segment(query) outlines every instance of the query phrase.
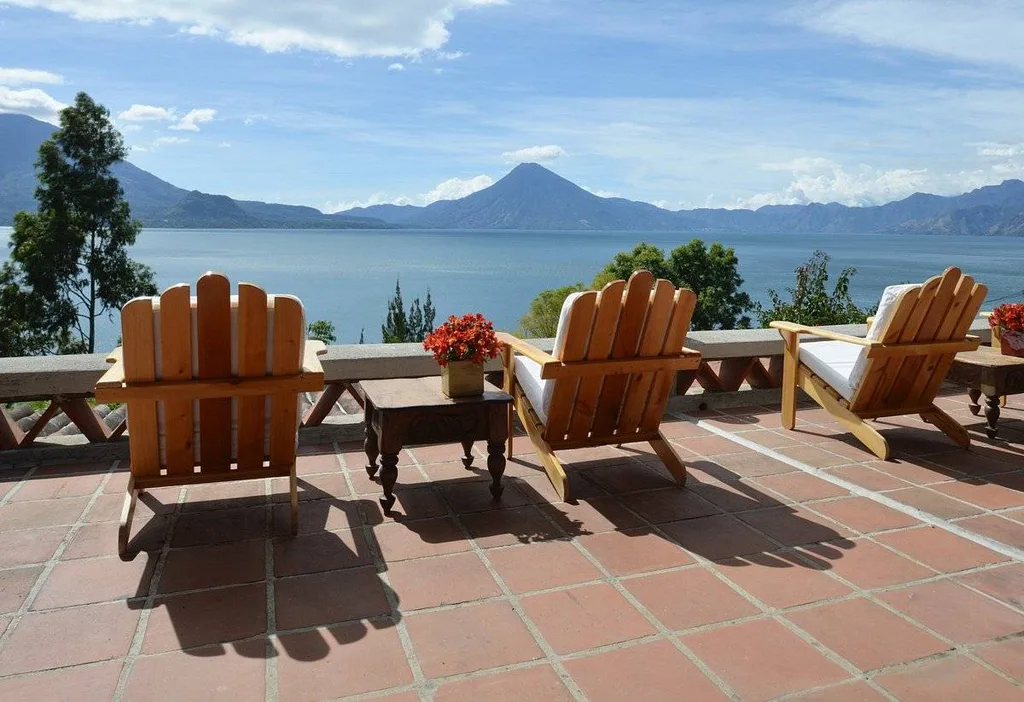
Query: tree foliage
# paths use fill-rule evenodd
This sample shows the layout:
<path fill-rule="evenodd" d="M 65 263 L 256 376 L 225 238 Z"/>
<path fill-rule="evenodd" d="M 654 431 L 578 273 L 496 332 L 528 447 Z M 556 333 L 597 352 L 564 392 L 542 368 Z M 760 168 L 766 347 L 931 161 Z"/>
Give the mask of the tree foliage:
<path fill-rule="evenodd" d="M 544 290 L 531 302 L 529 310 L 520 320 L 517 335 L 528 338 L 549 338 L 555 336 L 562 306 L 565 300 L 569 295 L 586 289 L 582 282 L 554 289 Z"/>
<path fill-rule="evenodd" d="M 738 273 L 738 260 L 733 249 L 716 242 L 708 246 L 701 239 L 694 239 L 688 243 L 675 248 L 666 256 L 659 247 L 646 243 L 640 243 L 631 251 L 618 253 L 613 259 L 595 278 L 592 285 L 593 289 L 599 289 L 611 280 L 628 278 L 633 272 L 643 269 L 650 271 L 655 277 L 669 280 L 677 287 L 691 288 L 697 296 L 697 305 L 692 318 L 691 328 L 697 330 L 746 328 L 750 326 L 750 317 L 744 314 L 754 307 L 751 297 L 741 290 L 743 280 Z"/>
<path fill-rule="evenodd" d="M 10 258 L 0 273 L 0 315 L 8 328 L 0 336 L 0 354 L 95 352 L 96 320 L 104 314 L 110 315 L 134 296 L 156 294 L 152 270 L 128 257 L 127 248 L 135 243 L 142 225 L 132 217 L 121 186 L 110 170 L 128 154 L 121 135 L 110 123 L 109 111 L 82 92 L 76 96 L 75 103 L 60 112 L 60 129 L 40 146 L 36 167 L 39 184 L 35 192 L 39 210 L 34 214 L 22 212 L 15 215 Z"/>
<path fill-rule="evenodd" d="M 436 314 L 429 289 L 422 304 L 419 298 L 415 298 L 406 312 L 400 286 L 400 281 L 396 281 L 395 295 L 388 301 L 386 321 L 381 328 L 383 343 L 394 343 L 422 342 L 428 334 L 432 331 Z"/>
<path fill-rule="evenodd" d="M 336 331 L 333 323 L 327 320 L 316 320 L 308 324 L 307 331 L 307 338 L 321 341 L 326 344 L 334 344 L 336 341 Z"/>
<path fill-rule="evenodd" d="M 814 252 L 808 261 L 796 269 L 795 287 L 787 288 L 791 300 L 786 300 L 774 289 L 769 290 L 770 307 L 758 306 L 757 315 L 762 326 L 767 326 L 771 321 L 784 320 L 811 326 L 864 323 L 870 312 L 856 306 L 849 293 L 850 282 L 857 269 L 851 268 L 842 269 L 830 293 L 828 289 L 829 275 L 827 267 L 831 257 L 823 251 L 819 250 Z"/>

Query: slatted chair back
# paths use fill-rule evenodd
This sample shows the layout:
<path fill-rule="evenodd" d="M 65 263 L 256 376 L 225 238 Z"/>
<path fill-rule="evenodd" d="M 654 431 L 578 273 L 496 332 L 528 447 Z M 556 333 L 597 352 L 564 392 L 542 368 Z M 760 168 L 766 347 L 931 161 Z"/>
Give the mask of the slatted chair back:
<path fill-rule="evenodd" d="M 563 444 L 609 441 L 614 438 L 622 442 L 632 441 L 631 436 L 656 433 L 670 393 L 675 373 L 674 368 L 636 373 L 629 372 L 628 362 L 635 359 L 664 357 L 676 361 L 682 350 L 696 303 L 696 295 L 690 289 L 676 289 L 670 281 L 654 278 L 649 271 L 637 271 L 626 281 L 619 280 L 608 283 L 602 290 L 581 293 L 573 302 L 566 321 L 564 348 L 556 349 L 557 356 L 562 362 L 603 363 L 605 373 L 565 377 L 556 380 L 543 437 L 554 449 Z"/>
<path fill-rule="evenodd" d="M 884 344 L 924 344 L 963 341 L 979 311 L 988 288 L 951 266 L 940 276 L 933 277 L 920 286 L 914 286 L 902 292 L 891 315 L 872 336 Z M 863 378 L 850 404 L 851 411 L 859 414 L 896 413 L 930 407 L 957 352 L 937 350 L 933 353 L 921 353 L 919 348 L 902 354 L 898 350 L 868 359 Z"/>
<path fill-rule="evenodd" d="M 295 460 L 298 412 L 297 394 L 273 383 L 273 378 L 295 376 L 302 371 L 305 340 L 304 314 L 300 300 L 289 295 L 267 295 L 260 287 L 242 282 L 233 298 L 227 277 L 209 272 L 197 282 L 195 297 L 187 284 L 173 286 L 158 297 L 133 299 L 122 310 L 124 385 L 161 381 L 188 381 L 154 389 L 152 396 L 127 401 L 132 472 L 139 488 L 150 482 L 193 482 L 241 478 L 246 474 L 270 472 L 287 475 Z M 224 385 L 223 393 L 210 392 L 210 387 Z M 266 394 L 258 394 L 260 385 L 266 388 Z"/>

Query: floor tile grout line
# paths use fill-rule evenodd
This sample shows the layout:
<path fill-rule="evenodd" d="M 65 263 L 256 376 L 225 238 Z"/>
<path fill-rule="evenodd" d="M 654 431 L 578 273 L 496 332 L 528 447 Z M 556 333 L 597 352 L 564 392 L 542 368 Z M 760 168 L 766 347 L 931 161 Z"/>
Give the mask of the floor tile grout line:
<path fill-rule="evenodd" d="M 666 640 L 691 661 L 710 682 L 731 699 L 738 699 L 738 695 L 733 691 L 731 687 L 687 646 L 680 640 L 678 635 L 666 626 L 621 583 L 620 576 L 615 575 L 575 538 L 571 538 L 570 542 L 578 552 L 602 574 L 605 582 L 612 586 L 621 596 L 653 626 L 658 633 L 657 640 Z M 659 530 L 641 515 L 624 505 L 625 509 L 631 512 L 662 538 L 667 539 L 667 534 Z M 558 529 L 558 524 L 548 515 L 543 515 Z M 696 565 L 703 567 L 702 563 L 698 560 Z M 668 539 L 669 543 L 676 544 L 674 540 Z M 677 544 L 684 552 L 691 553 Z"/>
<path fill-rule="evenodd" d="M 149 621 L 154 605 L 173 536 L 187 493 L 186 486 L 178 487 L 178 496 L 170 516 L 162 545 L 150 581 L 149 593 L 144 599 L 135 631 L 124 660 L 112 700 L 112 702 L 120 702 L 125 690 L 135 662 L 141 653 L 148 627 Z M 134 556 L 139 557 L 145 554 L 148 558 L 151 552 L 143 551 Z"/>
<path fill-rule="evenodd" d="M 79 515 L 76 521 L 69 526 L 63 538 L 49 558 L 43 563 L 43 567 L 29 591 L 23 600 L 17 612 L 11 614 L 6 628 L 0 637 L 0 652 L 4 649 L 23 618 L 32 611 L 31 608 L 62 556 L 81 528 L 86 523 L 85 518 L 102 493 L 104 487 L 119 465 L 119 461 L 115 459 L 110 462 L 103 478 L 94 490 Z M 21 480 L 25 480 L 34 471 L 30 470 Z"/>
<path fill-rule="evenodd" d="M 518 617 L 534 640 L 543 657 L 552 668 L 572 697 L 581 702 L 586 702 L 586 698 L 582 691 L 564 666 L 560 656 L 547 641 L 531 618 L 527 614 L 522 604 L 522 599 L 503 579 L 486 553 L 487 549 L 481 547 L 463 522 L 462 515 L 456 514 L 455 520 L 470 547 L 470 551 L 474 553 L 487 570 L 502 592 L 514 614 Z M 550 521 L 540 508 L 532 504 L 528 505 L 545 520 Z M 556 523 L 555 528 L 562 531 Z"/>
<path fill-rule="evenodd" d="M 694 423 L 716 434 L 770 458 L 783 462 L 797 469 L 843 488 L 858 496 L 869 499 L 926 523 L 973 542 L 1015 560 L 1024 562 L 1024 550 L 1003 543 L 966 529 L 950 521 L 937 517 L 912 506 L 902 503 L 875 491 L 869 490 L 851 482 L 810 466 L 802 462 L 746 439 L 709 425 L 702 420 L 696 420 Z M 694 421 L 679 414 L 675 416 L 686 421 Z"/>

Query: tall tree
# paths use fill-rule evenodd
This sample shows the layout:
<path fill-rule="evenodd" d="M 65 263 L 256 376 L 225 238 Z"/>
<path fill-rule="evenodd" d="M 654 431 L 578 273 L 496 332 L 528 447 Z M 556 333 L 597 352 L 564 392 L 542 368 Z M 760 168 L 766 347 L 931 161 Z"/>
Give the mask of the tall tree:
<path fill-rule="evenodd" d="M 0 315 L 19 331 L 19 339 L 9 351 L 35 353 L 95 352 L 96 319 L 111 314 L 134 296 L 156 294 L 152 269 L 129 258 L 127 248 L 135 243 L 142 225 L 132 217 L 122 189 L 110 169 L 128 155 L 121 134 L 110 124 L 109 111 L 82 92 L 76 96 L 75 103 L 60 112 L 60 129 L 40 146 L 36 167 L 39 184 L 35 192 L 39 205 L 36 214 L 21 212 L 15 216 L 10 258 L 0 273 Z"/>
<path fill-rule="evenodd" d="M 708 246 L 702 239 L 693 239 L 689 243 L 676 247 L 666 256 L 659 247 L 646 243 L 639 243 L 632 251 L 619 253 L 594 279 L 592 288 L 599 289 L 610 280 L 627 279 L 635 270 L 646 269 L 657 277 L 667 279 L 677 286 L 691 288 L 697 294 L 697 304 L 691 323 L 692 328 L 698 330 L 748 328 L 751 318 L 746 314 L 754 305 L 749 295 L 741 290 L 743 280 L 738 271 L 738 260 L 733 249 L 716 242 Z"/>

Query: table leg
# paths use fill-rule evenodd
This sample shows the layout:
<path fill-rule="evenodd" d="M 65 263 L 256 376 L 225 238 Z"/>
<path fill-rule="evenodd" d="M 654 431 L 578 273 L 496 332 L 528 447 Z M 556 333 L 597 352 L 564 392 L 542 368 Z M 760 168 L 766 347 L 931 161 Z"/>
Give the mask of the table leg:
<path fill-rule="evenodd" d="M 971 389 L 968 391 L 968 395 L 970 402 L 969 409 L 974 416 L 978 416 L 981 410 L 981 408 L 979 400 L 981 396 L 981 390 Z"/>
<path fill-rule="evenodd" d="M 464 456 L 462 460 L 464 466 L 467 470 L 471 469 L 474 458 L 472 453 L 474 442 L 472 441 L 464 441 L 461 442 L 464 452 Z"/>
<path fill-rule="evenodd" d="M 492 479 L 490 490 L 495 500 L 500 499 L 504 488 L 500 482 L 506 466 L 506 459 L 504 454 L 505 440 L 500 441 L 488 441 L 487 447 L 488 451 L 487 467 Z"/>
<path fill-rule="evenodd" d="M 365 466 L 368 476 L 372 479 L 378 471 L 377 460 L 379 455 L 378 440 L 378 435 L 368 420 L 365 427 L 364 451 L 367 457 L 367 465 Z"/>
<path fill-rule="evenodd" d="M 380 503 L 383 508 L 385 513 L 389 513 L 396 500 L 393 490 L 397 481 L 398 473 L 397 462 L 398 464 L 398 453 L 384 453 L 380 455 L 381 470 L 380 471 L 380 479 L 384 494 L 380 499 Z"/>
<path fill-rule="evenodd" d="M 985 415 L 987 422 L 986 433 L 989 439 L 995 439 L 998 433 L 997 424 L 1000 414 L 1001 397 L 997 396 L 986 396 L 986 404 Z"/>

